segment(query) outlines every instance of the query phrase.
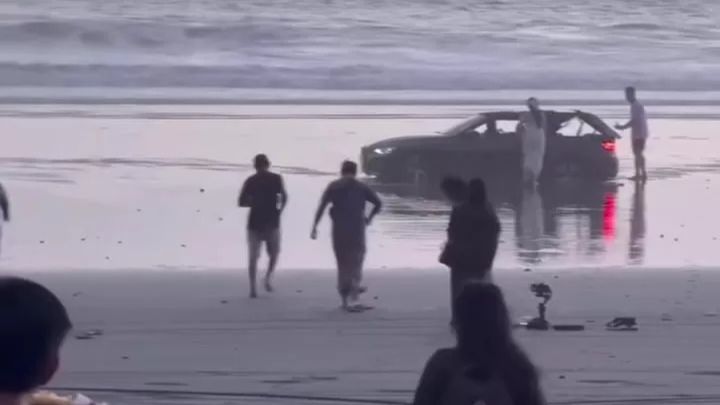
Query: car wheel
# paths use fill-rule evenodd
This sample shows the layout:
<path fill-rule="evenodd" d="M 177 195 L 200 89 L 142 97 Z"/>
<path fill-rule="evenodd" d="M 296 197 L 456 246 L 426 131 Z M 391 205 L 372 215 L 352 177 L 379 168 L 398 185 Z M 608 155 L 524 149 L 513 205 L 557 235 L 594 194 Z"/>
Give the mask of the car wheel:
<path fill-rule="evenodd" d="M 402 182 L 407 181 L 408 176 L 405 171 L 406 167 L 404 164 L 404 160 L 400 161 L 394 162 L 392 164 L 385 165 L 382 169 L 378 171 L 377 176 L 378 180 L 385 183 L 391 183 Z"/>
<path fill-rule="evenodd" d="M 408 178 L 414 183 L 416 184 L 427 181 L 427 172 L 424 167 L 422 157 L 419 155 L 412 155 L 407 158 L 405 167 Z"/>

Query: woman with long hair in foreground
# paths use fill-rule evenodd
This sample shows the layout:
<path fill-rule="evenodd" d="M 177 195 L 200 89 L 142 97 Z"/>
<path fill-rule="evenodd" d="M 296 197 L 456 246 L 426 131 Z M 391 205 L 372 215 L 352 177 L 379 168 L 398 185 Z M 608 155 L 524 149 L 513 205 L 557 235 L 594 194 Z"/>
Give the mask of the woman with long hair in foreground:
<path fill-rule="evenodd" d="M 509 313 L 502 293 L 496 285 L 473 281 L 466 284 L 454 303 L 456 316 L 455 323 L 457 342 L 456 347 L 438 350 L 428 361 L 415 394 L 414 405 L 471 405 L 477 403 L 511 405 L 541 405 L 545 404 L 539 383 L 538 373 L 528 357 L 514 340 L 512 336 Z"/>

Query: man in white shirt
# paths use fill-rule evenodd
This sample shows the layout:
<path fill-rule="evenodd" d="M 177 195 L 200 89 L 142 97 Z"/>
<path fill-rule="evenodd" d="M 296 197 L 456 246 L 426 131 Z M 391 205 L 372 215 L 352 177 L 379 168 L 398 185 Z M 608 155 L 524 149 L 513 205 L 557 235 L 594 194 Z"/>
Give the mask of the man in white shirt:
<path fill-rule="evenodd" d="M 649 132 L 647 119 L 644 106 L 637 100 L 635 87 L 628 87 L 625 89 L 626 99 L 630 105 L 630 112 L 631 118 L 625 125 L 616 125 L 616 128 L 620 130 L 631 129 L 632 148 L 635 160 L 635 175 L 634 179 L 639 179 L 646 180 L 647 176 L 644 151 Z"/>

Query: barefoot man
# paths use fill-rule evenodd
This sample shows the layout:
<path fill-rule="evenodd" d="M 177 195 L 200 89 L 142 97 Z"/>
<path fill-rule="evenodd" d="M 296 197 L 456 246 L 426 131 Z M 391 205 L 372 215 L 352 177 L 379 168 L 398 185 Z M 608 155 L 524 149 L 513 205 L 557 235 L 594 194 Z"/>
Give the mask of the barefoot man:
<path fill-rule="evenodd" d="M 357 163 L 346 161 L 342 163 L 341 178 L 329 184 L 323 195 L 316 213 L 311 238 L 316 240 L 318 225 L 328 205 L 332 205 L 330 216 L 332 220 L 332 239 L 334 252 L 336 257 L 338 274 L 338 290 L 342 300 L 342 308 L 347 311 L 351 311 L 357 307 L 349 304 L 357 301 L 359 295 L 366 290 L 361 284 L 364 259 L 366 251 L 366 228 L 380 211 L 382 206 L 381 201 L 376 193 L 357 179 Z M 366 202 L 372 203 L 373 207 L 370 214 L 366 216 Z"/>
<path fill-rule="evenodd" d="M 625 125 L 615 125 L 616 129 L 620 130 L 631 129 L 632 150 L 634 155 L 635 167 L 635 174 L 634 179 L 639 180 L 646 180 L 647 176 L 644 151 L 649 132 L 647 119 L 644 106 L 637 100 L 636 91 L 635 87 L 627 87 L 625 90 L 626 99 L 630 106 L 630 112 L 631 118 Z"/>
<path fill-rule="evenodd" d="M 267 292 L 273 292 L 272 278 L 278 259 L 280 248 L 280 216 L 287 203 L 287 194 L 285 190 L 282 177 L 277 174 L 270 172 L 270 162 L 265 154 L 258 154 L 254 160 L 255 174 L 249 177 L 245 182 L 240 193 L 238 203 L 239 207 L 249 207 L 250 211 L 247 223 L 247 238 L 249 254 L 249 260 L 250 298 L 257 298 L 257 266 L 263 244 L 265 245 L 269 258 L 269 262 L 264 284 Z"/>

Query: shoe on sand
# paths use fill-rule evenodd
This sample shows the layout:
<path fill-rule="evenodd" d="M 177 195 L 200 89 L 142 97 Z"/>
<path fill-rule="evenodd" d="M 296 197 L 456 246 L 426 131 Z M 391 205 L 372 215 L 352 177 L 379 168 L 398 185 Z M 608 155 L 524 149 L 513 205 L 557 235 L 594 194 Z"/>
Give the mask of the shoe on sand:
<path fill-rule="evenodd" d="M 614 319 L 606 324 L 606 329 L 609 331 L 636 331 L 638 330 L 637 326 L 637 322 L 635 317 L 619 317 Z"/>

